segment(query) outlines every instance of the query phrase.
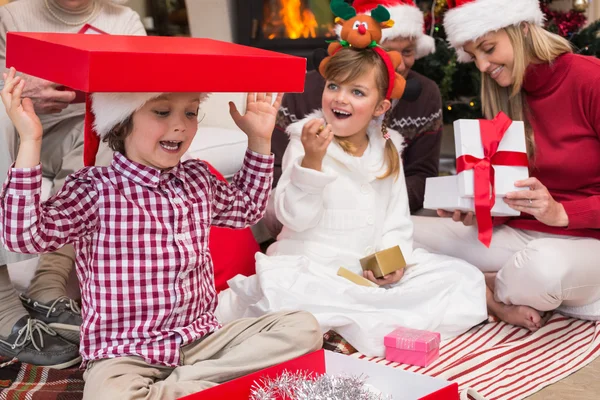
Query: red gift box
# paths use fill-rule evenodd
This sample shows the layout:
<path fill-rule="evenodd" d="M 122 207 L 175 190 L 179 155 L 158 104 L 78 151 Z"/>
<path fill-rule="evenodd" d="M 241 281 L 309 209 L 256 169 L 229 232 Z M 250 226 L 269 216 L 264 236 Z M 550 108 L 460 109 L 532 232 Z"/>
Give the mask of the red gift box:
<path fill-rule="evenodd" d="M 18 71 L 54 82 L 73 89 L 89 93 L 96 92 L 303 92 L 307 59 L 215 40 L 198 38 L 49 33 L 26 33 L 8 32 L 7 37 L 6 67 L 15 67 Z"/>
<path fill-rule="evenodd" d="M 424 367 L 428 366 L 439 357 L 439 346 L 441 338 L 439 333 L 400 327 L 384 337 L 384 344 L 386 348 L 386 359 L 390 361 Z"/>
<path fill-rule="evenodd" d="M 459 400 L 458 385 L 444 380 L 414 373 L 328 351 L 320 350 L 292 360 L 242 377 L 186 397 L 180 400 L 226 400 L 248 399 L 253 385 L 259 384 L 261 379 L 268 378 L 273 379 L 285 371 L 292 373 L 300 371 L 306 371 L 321 374 L 326 373 L 332 375 L 349 375 L 366 377 L 366 383 L 370 384 L 383 393 L 391 396 L 395 399 L 428 400 Z"/>

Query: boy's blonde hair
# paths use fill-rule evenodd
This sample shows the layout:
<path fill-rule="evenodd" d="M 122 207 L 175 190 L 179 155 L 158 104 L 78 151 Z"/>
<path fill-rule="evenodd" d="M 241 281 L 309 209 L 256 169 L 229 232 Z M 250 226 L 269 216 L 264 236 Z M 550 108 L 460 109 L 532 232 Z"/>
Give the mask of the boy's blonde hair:
<path fill-rule="evenodd" d="M 379 101 L 384 100 L 389 83 L 388 71 L 386 66 L 380 55 L 374 51 L 367 49 L 356 50 L 351 48 L 342 48 L 330 59 L 325 68 L 324 75 L 325 79 L 334 81 L 340 84 L 345 84 L 353 81 L 375 69 L 375 78 L 376 84 L 379 94 Z M 387 170 L 383 175 L 378 177 L 378 179 L 383 179 L 393 175 L 397 178 L 400 171 L 400 158 L 397 149 L 391 140 L 386 140 L 385 151 L 385 161 L 387 165 Z M 336 140 L 340 145 L 344 151 L 349 152 L 353 151 L 353 146 L 347 139 L 335 137 Z"/>
<path fill-rule="evenodd" d="M 482 110 L 485 117 L 491 119 L 501 110 L 513 120 L 524 120 L 528 156 L 530 160 L 534 161 L 535 145 L 532 128 L 527 116 L 527 106 L 522 87 L 528 64 L 538 62 L 551 63 L 559 56 L 565 53 L 572 52 L 572 48 L 567 40 L 536 25 L 524 23 L 503 28 L 510 40 L 514 50 L 513 84 L 507 87 L 502 87 L 486 73 L 481 73 L 481 92 Z"/>

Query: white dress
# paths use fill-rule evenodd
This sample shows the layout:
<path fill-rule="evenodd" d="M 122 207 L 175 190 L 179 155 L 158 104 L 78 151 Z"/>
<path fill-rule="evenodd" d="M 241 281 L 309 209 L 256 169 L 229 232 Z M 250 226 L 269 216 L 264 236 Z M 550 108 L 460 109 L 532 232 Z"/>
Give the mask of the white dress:
<path fill-rule="evenodd" d="M 384 157 L 385 141 L 377 124 L 373 122 L 369 128 L 369 146 L 362 157 L 354 157 L 346 153 L 334 140 L 329 147 L 321 171 L 302 168 L 300 164 L 304 153 L 300 138 L 302 127 L 308 120 L 322 116 L 318 111 L 287 127 L 291 138 L 283 160 L 283 173 L 274 194 L 275 213 L 284 226 L 276 242 L 268 250 L 267 255 L 257 254 L 256 274 L 250 277 L 238 275 L 229 281 L 230 288 L 220 294 L 217 315 L 222 323 L 244 317 L 254 317 L 275 311 L 301 309 L 314 313 L 324 332 L 334 329 L 359 351 L 370 356 L 384 356 L 383 336 L 400 326 L 441 332 L 443 339 L 460 334 L 487 318 L 484 281 L 482 272 L 467 262 L 446 256 L 432 254 L 420 249 L 413 250 L 413 231 L 403 170 L 398 177 L 376 179 L 385 172 Z M 361 274 L 359 258 L 399 244 L 408 265 L 400 282 L 388 288 L 374 288 L 359 286 L 335 274 L 340 266 Z M 395 146 L 401 150 L 402 136 L 390 130 Z"/>

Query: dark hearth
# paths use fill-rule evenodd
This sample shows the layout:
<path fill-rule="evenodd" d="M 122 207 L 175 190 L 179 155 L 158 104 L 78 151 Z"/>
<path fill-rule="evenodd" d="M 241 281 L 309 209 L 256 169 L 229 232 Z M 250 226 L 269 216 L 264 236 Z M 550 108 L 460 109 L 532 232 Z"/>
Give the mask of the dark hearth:
<path fill-rule="evenodd" d="M 234 39 L 237 43 L 298 56 L 306 57 L 308 61 L 308 70 L 313 69 L 311 58 L 313 51 L 318 48 L 327 48 L 326 40 L 335 39 L 334 22 L 335 17 L 329 8 L 330 0 L 234 0 Z"/>

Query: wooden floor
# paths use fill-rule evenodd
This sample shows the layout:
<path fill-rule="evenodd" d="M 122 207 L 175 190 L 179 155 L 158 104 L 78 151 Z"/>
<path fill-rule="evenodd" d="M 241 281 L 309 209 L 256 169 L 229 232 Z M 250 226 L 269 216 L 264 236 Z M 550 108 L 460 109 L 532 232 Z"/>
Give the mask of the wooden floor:
<path fill-rule="evenodd" d="M 596 400 L 600 399 L 600 357 L 584 368 L 564 379 L 552 385 L 529 397 L 528 400 Z"/>

